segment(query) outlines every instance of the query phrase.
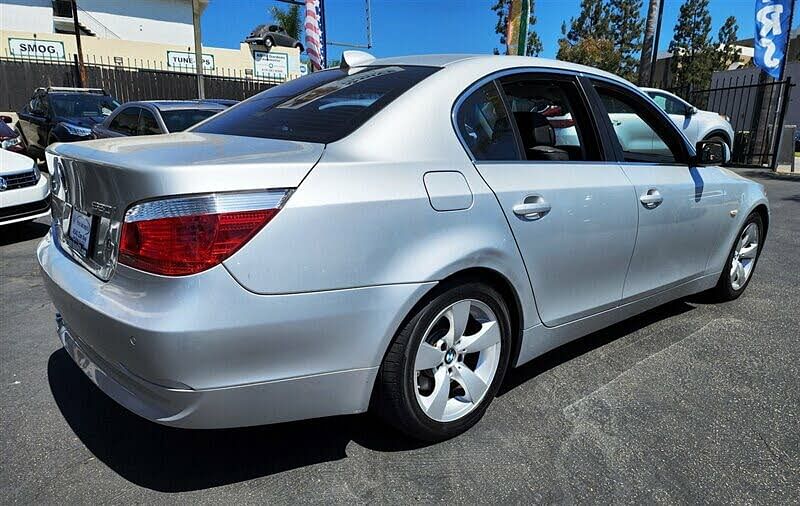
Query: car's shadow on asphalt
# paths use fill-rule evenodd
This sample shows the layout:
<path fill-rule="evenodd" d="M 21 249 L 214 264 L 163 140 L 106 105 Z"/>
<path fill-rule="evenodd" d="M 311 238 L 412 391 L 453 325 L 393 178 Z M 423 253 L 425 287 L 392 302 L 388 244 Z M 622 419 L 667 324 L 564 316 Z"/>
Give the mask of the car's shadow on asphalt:
<path fill-rule="evenodd" d="M 0 228 L 0 246 L 4 246 L 16 243 L 23 242 L 43 237 L 48 233 L 49 225 L 36 221 L 34 222 L 25 222 L 6 225 Z"/>
<path fill-rule="evenodd" d="M 202 430 L 177 429 L 152 423 L 126 410 L 99 390 L 74 363 L 62 348 L 50 355 L 48 363 L 48 378 L 51 391 L 58 407 L 73 431 L 95 456 L 124 478 L 140 486 L 165 492 L 176 492 L 204 489 L 244 481 L 314 464 L 346 458 L 346 446 L 352 441 L 378 451 L 400 451 L 421 447 L 419 443 L 411 441 L 379 423 L 369 415 L 344 416 L 266 426 L 236 429 Z"/>
<path fill-rule="evenodd" d="M 57 405 L 72 430 L 95 456 L 124 478 L 140 486 L 164 492 L 178 492 L 204 489 L 244 481 L 311 465 L 345 458 L 347 446 L 351 441 L 375 451 L 406 451 L 424 446 L 405 437 L 380 423 L 369 415 L 344 416 L 259 427 L 217 430 L 187 430 L 161 426 L 134 415 L 103 394 L 73 362 L 61 348 L 50 356 L 48 366 L 49 385 Z M 501 395 L 552 368 L 658 321 L 690 311 L 694 307 L 684 302 L 673 302 L 553 350 L 509 374 L 501 391 Z"/>
<path fill-rule="evenodd" d="M 677 300 L 658 307 L 558 347 L 509 372 L 498 394 L 500 396 L 553 368 L 659 321 L 692 311 L 695 307 L 684 300 Z M 702 301 L 698 297 L 691 302 Z"/>

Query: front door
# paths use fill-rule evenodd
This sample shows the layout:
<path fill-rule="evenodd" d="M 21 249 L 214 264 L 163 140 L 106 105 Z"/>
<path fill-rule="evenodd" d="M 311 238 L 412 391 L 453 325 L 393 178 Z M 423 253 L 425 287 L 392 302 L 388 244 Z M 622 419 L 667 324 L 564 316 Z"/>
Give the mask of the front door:
<path fill-rule="evenodd" d="M 594 86 L 604 110 L 598 116 L 605 114 L 616 137 L 614 141 L 620 151 L 620 166 L 635 187 L 639 218 L 638 235 L 623 294 L 623 300 L 636 299 L 695 278 L 703 274 L 711 247 L 719 238 L 720 213 L 724 213 L 726 208 L 724 195 L 713 174 L 716 168 L 689 167 L 689 151 L 681 136 L 652 104 L 628 90 L 610 83 L 595 82 Z M 636 116 L 638 122 L 654 139 L 652 147 L 646 151 L 638 145 L 629 143 L 625 133 L 614 121 L 615 116 L 624 115 Z"/>
<path fill-rule="evenodd" d="M 597 133 L 575 80 L 569 76 L 533 73 L 511 75 L 484 86 L 467 99 L 459 109 L 457 120 L 461 135 L 472 152 L 476 167 L 495 193 L 510 225 L 530 277 L 539 314 L 545 326 L 555 326 L 614 307 L 620 302 L 626 272 L 634 247 L 636 233 L 637 207 L 633 188 L 618 164 L 604 162 Z M 503 153 L 496 149 L 502 139 Z"/>

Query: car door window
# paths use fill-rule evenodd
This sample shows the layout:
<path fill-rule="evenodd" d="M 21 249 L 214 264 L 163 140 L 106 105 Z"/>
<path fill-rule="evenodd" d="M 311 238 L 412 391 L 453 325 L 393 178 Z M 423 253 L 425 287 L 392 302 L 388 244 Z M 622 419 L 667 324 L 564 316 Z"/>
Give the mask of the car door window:
<path fill-rule="evenodd" d="M 545 161 L 579 161 L 600 160 L 600 154 L 589 114 L 581 94 L 573 79 L 569 77 L 541 74 L 517 74 L 500 80 L 510 110 L 519 134 L 526 159 Z"/>
<path fill-rule="evenodd" d="M 651 93 L 650 96 L 660 108 L 669 114 L 680 115 L 684 115 L 687 108 L 684 103 L 672 97 L 666 95 L 655 93 Z"/>
<path fill-rule="evenodd" d="M 476 90 L 462 102 L 457 112 L 456 119 L 457 127 L 461 137 L 474 160 L 491 160 L 495 161 L 508 160 L 519 160 L 520 156 L 513 128 L 501 96 L 494 81 Z"/>
<path fill-rule="evenodd" d="M 603 109 L 600 113 L 606 116 L 619 142 L 625 162 L 660 163 L 673 164 L 686 162 L 688 158 L 685 145 L 672 123 L 665 118 L 647 101 L 620 87 L 594 81 L 594 86 L 601 100 Z"/>
<path fill-rule="evenodd" d="M 137 135 L 138 129 L 138 123 L 140 111 L 140 108 L 136 107 L 130 107 L 121 111 L 111 122 L 109 126 L 109 129 L 118 133 L 129 136 Z"/>
<path fill-rule="evenodd" d="M 155 117 L 151 111 L 142 108 L 139 122 L 138 135 L 155 135 L 163 133 Z"/>

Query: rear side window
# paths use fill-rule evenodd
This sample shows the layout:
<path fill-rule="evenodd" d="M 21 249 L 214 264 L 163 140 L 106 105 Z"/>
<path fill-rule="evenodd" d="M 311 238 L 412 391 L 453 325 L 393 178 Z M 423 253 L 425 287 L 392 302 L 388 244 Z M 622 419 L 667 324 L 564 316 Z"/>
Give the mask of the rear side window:
<path fill-rule="evenodd" d="M 495 84 L 491 82 L 483 86 L 471 94 L 459 107 L 456 118 L 457 126 L 461 137 L 475 160 L 496 161 L 520 160 L 513 128 L 502 99 Z"/>
<path fill-rule="evenodd" d="M 388 104 L 410 88 L 439 69 L 432 67 L 406 66 L 380 66 L 358 68 L 345 70 L 339 69 L 318 72 L 263 92 L 237 106 L 222 113 L 197 127 L 194 132 L 327 143 L 336 141 L 347 136 Z"/>

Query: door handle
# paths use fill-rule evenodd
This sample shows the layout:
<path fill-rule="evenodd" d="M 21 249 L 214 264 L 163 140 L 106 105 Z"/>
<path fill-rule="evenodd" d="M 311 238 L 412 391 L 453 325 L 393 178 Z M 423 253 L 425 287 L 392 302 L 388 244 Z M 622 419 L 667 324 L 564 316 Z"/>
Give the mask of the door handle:
<path fill-rule="evenodd" d="M 644 207 L 648 209 L 654 209 L 660 205 L 663 201 L 663 197 L 657 189 L 653 188 L 648 190 L 645 194 L 640 197 L 640 200 Z"/>
<path fill-rule="evenodd" d="M 523 203 L 515 205 L 513 208 L 513 212 L 517 215 L 525 219 L 533 221 L 541 218 L 551 210 L 551 205 L 540 196 L 528 196 Z"/>

